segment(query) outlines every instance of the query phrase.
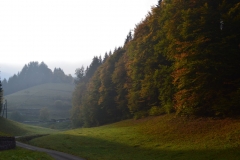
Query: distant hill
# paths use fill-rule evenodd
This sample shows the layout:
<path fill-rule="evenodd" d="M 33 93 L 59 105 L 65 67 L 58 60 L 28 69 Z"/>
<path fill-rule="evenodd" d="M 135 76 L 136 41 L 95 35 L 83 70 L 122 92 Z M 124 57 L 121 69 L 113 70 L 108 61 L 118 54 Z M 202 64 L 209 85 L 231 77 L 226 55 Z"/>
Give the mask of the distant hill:
<path fill-rule="evenodd" d="M 7 99 L 8 105 L 8 110 L 10 119 L 16 120 L 18 121 L 35 120 L 39 120 L 40 113 L 43 108 L 45 108 L 49 115 L 47 118 L 49 119 L 56 118 L 68 118 L 69 116 L 69 112 L 71 108 L 71 103 L 72 93 L 74 89 L 74 85 L 72 84 L 60 83 L 46 83 L 48 84 L 43 84 L 19 91 L 15 93 L 6 96 L 3 98 Z"/>
<path fill-rule="evenodd" d="M 4 92 L 4 95 L 8 95 L 16 92 L 25 89 L 42 84 L 51 83 L 66 83 L 73 84 L 73 77 L 70 75 L 65 75 L 64 71 L 60 68 L 55 68 L 53 71 L 50 69 L 48 67 L 44 62 L 39 63 L 37 62 L 31 62 L 28 64 L 23 66 L 22 70 L 16 74 L 15 74 L 8 79 L 3 79 L 2 83 Z"/>

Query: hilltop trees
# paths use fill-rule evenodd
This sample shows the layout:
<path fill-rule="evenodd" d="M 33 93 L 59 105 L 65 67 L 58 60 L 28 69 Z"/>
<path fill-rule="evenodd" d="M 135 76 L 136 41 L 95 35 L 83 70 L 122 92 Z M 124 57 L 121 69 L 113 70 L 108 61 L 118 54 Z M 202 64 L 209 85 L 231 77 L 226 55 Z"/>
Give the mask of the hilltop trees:
<path fill-rule="evenodd" d="M 24 65 L 24 66 L 21 71 L 17 74 L 15 74 L 7 80 L 5 78 L 3 81 L 4 94 L 7 95 L 23 89 L 46 83 L 71 83 L 73 82 L 73 78 L 69 75 L 70 76 L 65 75 L 65 74 L 62 69 L 58 68 L 55 68 L 53 72 L 48 67 L 44 62 L 39 63 L 37 62 L 31 62 L 27 65 Z"/>
<path fill-rule="evenodd" d="M 152 9 L 140 23 L 135 26 L 134 33 L 130 32 L 125 40 L 123 47 L 120 47 L 110 54 L 105 54 L 104 60 L 98 63 L 95 58 L 96 67 L 92 64 L 83 72 L 84 68 L 77 70 L 78 82 L 73 97 L 73 111 L 72 118 L 76 126 L 94 126 L 116 121 L 122 119 L 132 117 L 139 118 L 149 115 L 157 115 L 167 113 L 175 112 L 180 115 L 219 116 L 229 116 L 240 113 L 240 75 L 238 69 L 240 66 L 240 34 L 239 30 L 240 26 L 240 2 L 236 1 L 232 1 L 218 0 L 214 1 L 208 0 L 199 1 L 159 0 L 157 6 Z M 89 68 L 94 68 L 92 72 Z"/>

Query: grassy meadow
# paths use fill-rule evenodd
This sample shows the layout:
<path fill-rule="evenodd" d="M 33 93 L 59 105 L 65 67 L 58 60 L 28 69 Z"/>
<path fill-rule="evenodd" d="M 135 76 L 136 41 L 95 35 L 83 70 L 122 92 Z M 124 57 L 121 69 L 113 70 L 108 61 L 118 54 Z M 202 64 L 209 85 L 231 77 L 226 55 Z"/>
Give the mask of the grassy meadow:
<path fill-rule="evenodd" d="M 45 107 L 49 110 L 50 118 L 68 118 L 70 115 L 71 103 L 72 93 L 74 89 L 74 85 L 62 83 L 46 83 L 48 84 L 44 84 L 29 88 L 15 93 L 5 96 L 5 99 L 7 99 L 8 105 L 9 114 L 9 118 L 11 118 L 11 114 L 15 111 L 17 111 L 24 115 L 21 119 L 29 121 L 34 120 L 38 120 L 38 116 L 40 109 Z M 60 102 L 61 103 L 56 103 L 56 101 Z M 27 112 L 26 109 L 30 109 Z"/>
<path fill-rule="evenodd" d="M 0 117 L 0 135 L 17 136 L 35 135 L 36 134 L 47 134 L 56 133 L 59 131 L 51 129 L 47 128 L 40 127 L 29 125 L 24 124 L 9 120 L 8 120 L 4 118 Z"/>
<path fill-rule="evenodd" d="M 176 117 L 173 115 L 163 115 L 165 116 L 153 117 L 137 120 L 128 120 L 104 126 L 92 128 L 84 128 L 66 131 L 39 138 L 33 139 L 28 143 L 35 145 L 65 152 L 72 154 L 91 160 L 156 160 L 167 160 L 171 159 L 184 160 L 188 159 L 201 160 L 205 159 L 228 160 L 237 160 L 240 156 L 240 119 L 222 119 L 200 118 L 192 118 Z"/>
<path fill-rule="evenodd" d="M 55 100 L 61 100 L 66 103 L 71 103 L 71 101 L 72 93 L 74 89 L 74 85 L 62 83 L 46 83 L 48 84 L 44 84 L 36 86 L 23 90 L 14 93 L 6 96 L 5 97 L 8 101 L 8 107 L 11 109 L 24 108 L 22 109 L 31 108 L 40 108 L 45 107 L 52 106 Z"/>
<path fill-rule="evenodd" d="M 72 129 L 72 122 L 70 121 L 66 121 L 64 122 L 56 122 L 58 123 L 54 122 L 49 122 L 37 123 L 33 125 L 35 126 L 39 126 L 41 127 L 54 129 L 62 131 Z"/>
<path fill-rule="evenodd" d="M 45 153 L 32 151 L 25 149 L 24 149 L 17 147 L 16 149 L 3 151 L 0 152 L 0 159 L 5 160 L 54 160 L 54 158 L 53 158 L 49 155 Z"/>
<path fill-rule="evenodd" d="M 0 136 L 24 136 L 28 135 L 45 134 L 57 133 L 58 131 L 50 129 L 39 127 L 28 125 L 5 119 L 1 117 L 0 118 Z M 0 159 L 7 160 L 54 160 L 52 157 L 47 154 L 40 152 L 31 151 L 26 149 L 21 149 L 23 148 L 16 147 L 16 149 L 8 150 L 4 151 L 0 151 Z"/>
<path fill-rule="evenodd" d="M 166 115 L 154 117 L 149 117 L 137 120 L 130 119 L 116 123 L 98 127 L 90 128 L 82 128 L 60 132 L 56 130 L 35 126 L 27 125 L 2 118 L 0 118 L 0 136 L 27 136 L 23 140 L 30 144 L 45 148 L 56 150 L 68 153 L 91 160 L 166 160 L 184 160 L 188 159 L 203 160 L 207 159 L 226 160 L 238 160 L 240 156 L 240 118 L 215 119 L 211 118 L 195 118 L 177 117 L 173 114 L 170 115 Z M 7 151 L 0 152 L 0 157 L 6 159 L 19 160 L 25 159 L 29 160 L 34 159 L 53 159 L 47 155 L 43 153 L 25 150 L 17 147 L 16 149 Z M 36 135 L 50 134 L 42 137 Z"/>

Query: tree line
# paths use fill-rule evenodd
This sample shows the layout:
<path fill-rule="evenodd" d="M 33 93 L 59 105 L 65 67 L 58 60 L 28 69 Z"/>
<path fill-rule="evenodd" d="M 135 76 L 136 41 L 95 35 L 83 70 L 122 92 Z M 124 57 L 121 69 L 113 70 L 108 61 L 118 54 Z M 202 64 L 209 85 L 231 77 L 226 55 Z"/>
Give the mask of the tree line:
<path fill-rule="evenodd" d="M 30 62 L 22 68 L 22 70 L 16 74 L 15 74 L 7 80 L 5 78 L 2 82 L 3 89 L 4 91 L 4 95 L 7 95 L 24 89 L 38 85 L 48 83 L 73 83 L 73 77 L 70 75 L 65 75 L 64 71 L 60 68 L 55 68 L 53 71 L 50 69 L 48 67 L 44 62 L 38 63 L 40 62 Z"/>
<path fill-rule="evenodd" d="M 1 78 L 0 81 L 0 116 L 2 112 L 3 102 L 3 92 Z"/>
<path fill-rule="evenodd" d="M 224 0 L 181 0 L 159 0 L 158 3 L 135 28 L 133 33 L 129 32 L 123 46 L 116 49 L 111 55 L 105 54 L 106 58 L 102 61 L 95 57 L 89 67 L 85 70 L 83 67 L 76 70 L 76 74 L 78 78 L 73 96 L 72 122 L 76 126 L 96 126 L 121 120 L 132 117 L 139 118 L 151 115 L 159 115 L 174 112 L 179 115 L 216 116 L 228 116 L 239 115 L 240 111 L 240 76 L 239 72 L 240 64 L 240 2 L 237 0 L 228 1 Z"/>

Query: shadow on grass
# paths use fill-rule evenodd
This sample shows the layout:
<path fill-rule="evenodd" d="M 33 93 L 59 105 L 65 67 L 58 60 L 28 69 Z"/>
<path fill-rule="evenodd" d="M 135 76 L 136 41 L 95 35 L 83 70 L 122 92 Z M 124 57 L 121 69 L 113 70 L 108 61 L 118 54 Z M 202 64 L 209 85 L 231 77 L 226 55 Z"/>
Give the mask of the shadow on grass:
<path fill-rule="evenodd" d="M 21 149 L 23 148 L 16 147 L 15 149 L 2 151 L 0 153 L 0 159 L 3 160 L 54 160 L 51 156 L 45 153 L 32 151 L 25 149 Z"/>
<path fill-rule="evenodd" d="M 212 149 L 172 149 L 177 147 L 172 146 L 170 147 L 158 145 L 148 147 L 143 143 L 136 144 L 129 142 L 132 140 L 128 140 L 130 145 L 115 142 L 108 140 L 99 139 L 86 136 L 77 136 L 61 134 L 57 134 L 35 139 L 29 142 L 31 144 L 39 146 L 68 153 L 82 157 L 88 160 L 186 160 L 190 159 L 199 160 L 204 160 L 208 159 L 215 160 L 240 160 L 240 148 L 231 147 L 224 149 L 224 147 L 218 147 L 223 149 L 216 150 Z"/>

